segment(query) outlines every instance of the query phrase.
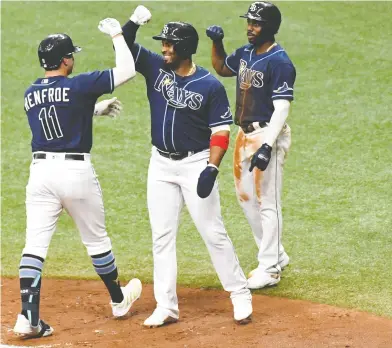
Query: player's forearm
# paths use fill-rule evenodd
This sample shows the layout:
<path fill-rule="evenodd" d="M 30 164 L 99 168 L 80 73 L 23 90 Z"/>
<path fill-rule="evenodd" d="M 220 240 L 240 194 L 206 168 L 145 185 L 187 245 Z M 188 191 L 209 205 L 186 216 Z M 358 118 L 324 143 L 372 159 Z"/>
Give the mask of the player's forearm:
<path fill-rule="evenodd" d="M 136 39 L 136 34 L 139 28 L 139 25 L 136 24 L 130 20 L 122 27 L 123 33 L 124 38 L 130 50 L 131 49 L 134 44 Z"/>
<path fill-rule="evenodd" d="M 209 163 L 217 167 L 218 168 L 227 150 L 228 143 L 230 134 L 230 130 L 223 130 L 217 132 L 212 135 L 211 140 L 210 152 Z M 212 138 L 215 137 L 214 139 Z M 223 142 L 221 141 L 224 140 Z"/>
<path fill-rule="evenodd" d="M 124 39 L 123 35 L 120 34 L 113 37 L 113 44 L 115 48 L 116 66 L 113 70 L 114 86 L 117 87 L 134 77 L 136 75 L 135 66 L 134 60 L 131 52 Z"/>
<path fill-rule="evenodd" d="M 212 46 L 212 64 L 215 71 L 220 75 L 221 75 L 225 66 L 225 60 L 227 56 L 227 55 L 224 48 L 223 41 L 219 40 L 221 41 L 213 41 Z"/>
<path fill-rule="evenodd" d="M 265 138 L 265 143 L 272 147 L 281 131 L 284 125 L 289 114 L 290 104 L 289 100 L 280 99 L 273 102 L 275 109 L 271 117 L 267 130 Z"/>

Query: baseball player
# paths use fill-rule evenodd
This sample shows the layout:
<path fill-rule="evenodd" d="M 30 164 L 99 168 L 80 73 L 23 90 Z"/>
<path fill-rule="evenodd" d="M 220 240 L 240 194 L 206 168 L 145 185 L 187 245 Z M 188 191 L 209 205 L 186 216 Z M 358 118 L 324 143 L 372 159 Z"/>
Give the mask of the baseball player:
<path fill-rule="evenodd" d="M 29 180 L 26 189 L 26 207 L 27 219 L 26 240 L 19 269 L 22 309 L 14 328 L 15 333 L 26 338 L 35 338 L 49 336 L 54 332 L 53 328 L 42 320 L 39 313 L 41 280 L 43 266 L 51 239 L 61 212 L 65 209 L 77 225 L 79 232 L 96 271 L 106 286 L 111 298 L 112 313 L 116 317 L 124 316 L 141 293 L 142 289 L 140 280 L 134 278 L 124 287 L 120 287 L 115 259 L 105 225 L 104 208 L 101 189 L 90 158 L 90 152 L 92 145 L 92 116 L 117 116 L 121 110 L 121 105 L 115 98 L 95 103 L 102 94 L 112 93 L 114 89 L 135 76 L 134 60 L 122 34 L 121 26 L 117 20 L 108 18 L 99 23 L 99 30 L 110 35 L 116 50 L 116 68 L 82 74 L 69 78 L 74 66 L 74 54 L 82 49 L 73 45 L 71 38 L 65 34 L 50 35 L 41 42 L 38 48 L 39 63 L 45 70 L 45 76 L 37 79 L 26 91 L 24 97 L 24 105 L 32 135 L 32 160 Z M 72 264 L 72 256 L 70 252 L 68 262 Z"/>
<path fill-rule="evenodd" d="M 247 19 L 247 36 L 249 44 L 243 46 L 227 57 L 222 41 L 225 34 L 221 27 L 215 25 L 208 28 L 206 32 L 213 42 L 212 49 L 212 60 L 215 71 L 222 77 L 237 76 L 237 88 L 235 122 L 239 127 L 234 153 L 234 177 L 237 197 L 253 232 L 255 240 L 259 248 L 258 259 L 259 264 L 257 269 L 252 271 L 248 280 L 248 288 L 256 289 L 277 284 L 280 280 L 281 271 L 289 262 L 289 257 L 285 252 L 281 242 L 282 230 L 282 215 L 281 202 L 283 171 L 283 164 L 291 142 L 291 131 L 286 122 L 293 97 L 293 91 L 296 74 L 293 64 L 285 51 L 275 40 L 281 21 L 281 13 L 276 6 L 268 2 L 254 2 L 242 17 Z"/>
<path fill-rule="evenodd" d="M 151 114 L 152 153 L 149 166 L 147 195 L 149 215 L 152 229 L 154 268 L 154 290 L 157 306 L 152 315 L 145 320 L 144 325 L 150 327 L 157 327 L 166 323 L 175 322 L 179 319 L 179 310 L 176 289 L 177 269 L 176 254 L 176 238 L 181 210 L 185 204 L 209 251 L 214 267 L 225 290 L 230 292 L 234 310 L 234 319 L 237 323 L 246 324 L 251 320 L 252 308 L 250 291 L 246 288 L 247 282 L 222 221 L 219 193 L 216 181 L 220 163 L 228 147 L 229 141 L 229 125 L 233 122 L 225 89 L 221 83 L 206 70 L 192 62 L 192 55 L 196 52 L 198 44 L 198 35 L 193 25 L 182 22 L 170 22 L 164 25 L 161 33 L 152 38 L 161 42 L 162 56 L 134 43 L 137 28 L 152 16 L 145 7 L 139 6 L 128 21 L 123 27 L 124 36 L 135 58 L 136 70 L 145 77 Z"/>

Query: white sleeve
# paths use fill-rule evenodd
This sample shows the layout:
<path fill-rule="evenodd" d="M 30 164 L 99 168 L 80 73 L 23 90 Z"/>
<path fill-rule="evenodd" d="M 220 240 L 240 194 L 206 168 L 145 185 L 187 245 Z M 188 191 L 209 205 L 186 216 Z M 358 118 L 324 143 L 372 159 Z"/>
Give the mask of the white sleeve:
<path fill-rule="evenodd" d="M 272 147 L 276 140 L 284 125 L 289 114 L 290 104 L 290 100 L 281 99 L 273 100 L 274 109 L 275 109 L 271 117 L 267 130 L 265 138 L 265 143 Z"/>
<path fill-rule="evenodd" d="M 114 86 L 115 88 L 121 85 L 131 79 L 136 75 L 135 66 L 134 60 L 131 52 L 127 45 L 123 36 L 122 35 L 118 35 L 113 38 L 113 44 L 115 49 L 116 63 L 116 67 L 112 69 L 113 71 Z"/>
<path fill-rule="evenodd" d="M 227 125 L 222 125 L 210 127 L 211 131 L 211 135 L 220 131 L 229 131 L 230 133 L 230 126 L 226 124 Z"/>

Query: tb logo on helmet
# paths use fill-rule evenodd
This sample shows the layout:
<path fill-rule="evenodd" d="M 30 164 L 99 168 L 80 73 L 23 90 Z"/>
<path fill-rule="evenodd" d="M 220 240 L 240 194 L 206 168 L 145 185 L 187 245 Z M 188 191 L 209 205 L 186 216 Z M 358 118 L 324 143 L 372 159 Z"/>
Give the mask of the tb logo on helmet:
<path fill-rule="evenodd" d="M 168 32 L 168 26 L 165 24 L 162 31 L 163 34 L 167 34 Z"/>

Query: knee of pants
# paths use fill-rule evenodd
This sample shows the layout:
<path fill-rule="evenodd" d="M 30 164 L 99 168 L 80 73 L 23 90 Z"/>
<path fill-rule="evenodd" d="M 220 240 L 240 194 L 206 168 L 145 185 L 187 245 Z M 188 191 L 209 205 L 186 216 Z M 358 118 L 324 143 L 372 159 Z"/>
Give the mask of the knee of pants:
<path fill-rule="evenodd" d="M 91 256 L 101 254 L 111 250 L 112 248 L 110 237 L 106 236 L 105 237 L 98 239 L 94 241 L 88 240 L 90 241 L 83 241 L 84 244 L 87 250 L 89 256 Z"/>

